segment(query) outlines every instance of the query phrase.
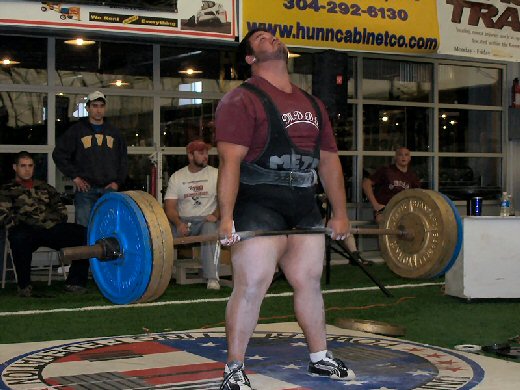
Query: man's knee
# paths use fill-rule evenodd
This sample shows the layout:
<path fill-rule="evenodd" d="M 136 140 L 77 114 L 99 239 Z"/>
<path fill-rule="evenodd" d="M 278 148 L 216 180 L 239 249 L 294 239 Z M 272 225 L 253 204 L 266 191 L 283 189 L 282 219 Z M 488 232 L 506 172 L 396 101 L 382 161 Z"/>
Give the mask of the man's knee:
<path fill-rule="evenodd" d="M 316 290 L 321 291 L 321 273 L 320 275 L 310 272 L 306 272 L 301 270 L 293 271 L 291 272 L 285 272 L 285 276 L 287 280 L 294 290 Z"/>
<path fill-rule="evenodd" d="M 262 292 L 267 290 L 267 288 L 271 285 L 274 273 L 266 272 L 255 272 L 252 270 L 250 270 L 246 272 L 246 274 L 241 276 L 236 274 L 234 276 L 234 283 L 243 293 L 245 299 L 254 299 L 258 296 L 263 298 L 263 294 Z"/>

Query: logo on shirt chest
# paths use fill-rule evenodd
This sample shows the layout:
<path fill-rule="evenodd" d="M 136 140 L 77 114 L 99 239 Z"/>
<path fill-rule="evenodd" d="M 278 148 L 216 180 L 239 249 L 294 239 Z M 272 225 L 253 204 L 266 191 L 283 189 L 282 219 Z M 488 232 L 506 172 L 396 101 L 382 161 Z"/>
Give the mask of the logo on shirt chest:
<path fill-rule="evenodd" d="M 293 111 L 291 112 L 285 113 L 281 115 L 282 122 L 283 122 L 286 129 L 296 124 L 309 124 L 313 126 L 318 130 L 319 126 L 318 121 L 316 117 L 312 112 L 308 111 L 304 112 L 298 111 Z"/>
<path fill-rule="evenodd" d="M 406 182 L 398 180 L 394 180 L 393 182 L 389 184 L 389 189 L 392 190 L 395 188 L 409 189 L 410 188 L 410 184 Z"/>
<path fill-rule="evenodd" d="M 89 135 L 81 138 L 81 142 L 82 142 L 84 148 L 87 149 L 91 148 L 93 146 L 93 142 L 98 146 L 102 146 L 104 143 L 108 148 L 112 149 L 113 147 L 114 142 L 114 138 L 110 136 L 106 136 L 103 134 L 96 134 L 94 135 Z"/>

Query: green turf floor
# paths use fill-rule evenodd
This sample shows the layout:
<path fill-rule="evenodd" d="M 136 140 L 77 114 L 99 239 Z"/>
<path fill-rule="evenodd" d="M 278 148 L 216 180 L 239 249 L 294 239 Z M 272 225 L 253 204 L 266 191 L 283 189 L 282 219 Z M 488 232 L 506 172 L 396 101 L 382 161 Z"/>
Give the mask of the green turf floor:
<path fill-rule="evenodd" d="M 503 342 L 520 334 L 520 300 L 475 300 L 469 301 L 444 295 L 442 287 L 443 279 L 427 280 L 409 280 L 400 278 L 390 272 L 384 264 L 371 266 L 367 268 L 380 282 L 387 286 L 394 296 L 387 298 L 357 266 L 337 265 L 332 267 L 330 284 L 323 284 L 327 323 L 332 324 L 339 318 L 354 318 L 388 322 L 404 326 L 406 331 L 405 339 L 450 348 L 458 344 L 475 344 L 484 345 Z M 63 292 L 63 282 L 55 281 L 50 287 L 43 283 L 35 283 L 35 291 L 44 296 L 35 298 L 20 298 L 16 296 L 16 286 L 11 282 L 0 294 L 0 343 L 10 343 L 118 335 L 193 329 L 223 325 L 226 301 L 231 292 L 230 288 L 224 287 L 219 291 L 207 291 L 204 285 L 177 285 L 172 283 L 156 305 L 114 307 L 99 294 L 92 280 L 89 285 L 89 293 L 81 296 Z M 261 322 L 265 323 L 294 321 L 292 301 L 288 284 L 282 279 L 277 279 L 271 287 L 261 309 Z M 63 311 L 10 315 L 14 312 L 79 308 L 96 307 L 88 311 Z M 333 291 L 369 287 L 375 289 L 363 291 Z M 403 284 L 412 286 L 405 288 L 391 288 Z M 431 283 L 435 285 L 419 287 L 420 283 Z M 105 306 L 107 310 L 100 310 L 98 306 Z"/>

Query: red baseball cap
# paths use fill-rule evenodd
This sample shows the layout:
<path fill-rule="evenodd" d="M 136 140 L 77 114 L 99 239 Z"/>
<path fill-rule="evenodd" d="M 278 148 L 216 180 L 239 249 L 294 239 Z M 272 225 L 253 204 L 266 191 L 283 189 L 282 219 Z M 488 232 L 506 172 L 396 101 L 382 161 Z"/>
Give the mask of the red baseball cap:
<path fill-rule="evenodd" d="M 212 145 L 206 143 L 202 140 L 197 140 L 192 141 L 187 145 L 186 149 L 188 153 L 192 153 L 196 151 L 210 150 L 212 147 Z"/>

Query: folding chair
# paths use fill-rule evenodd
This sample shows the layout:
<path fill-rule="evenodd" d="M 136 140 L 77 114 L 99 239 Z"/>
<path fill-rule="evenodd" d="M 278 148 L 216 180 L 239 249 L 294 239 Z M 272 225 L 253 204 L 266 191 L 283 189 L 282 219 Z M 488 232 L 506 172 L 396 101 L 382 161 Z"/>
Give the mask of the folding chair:
<path fill-rule="evenodd" d="M 8 238 L 8 231 L 9 230 L 5 229 L 5 235 L 4 246 L 3 257 L 2 278 L 1 285 L 2 289 L 5 288 L 6 276 L 9 271 L 13 273 L 15 281 L 17 282 L 17 276 L 13 261 L 13 257 Z"/>
<path fill-rule="evenodd" d="M 54 268 L 56 273 L 61 273 L 65 281 L 67 277 L 66 267 L 61 263 L 57 251 L 51 248 L 45 247 L 40 247 L 33 254 L 31 265 L 31 273 L 34 271 L 44 271 L 48 286 L 51 285 Z M 13 261 L 13 256 L 8 237 L 8 231 L 6 228 L 5 234 L 3 261 L 1 288 L 5 288 L 5 284 L 7 275 L 7 272 L 12 272 L 14 276 L 15 282 L 17 282 L 17 276 Z"/>
<path fill-rule="evenodd" d="M 34 271 L 41 271 L 45 272 L 45 276 L 47 279 L 47 283 L 50 287 L 52 280 L 53 272 L 60 273 L 63 277 L 65 281 L 67 277 L 67 273 L 64 264 L 62 264 L 58 255 L 58 251 L 48 247 L 39 247 L 33 254 L 31 265 L 31 273 L 33 274 Z"/>

